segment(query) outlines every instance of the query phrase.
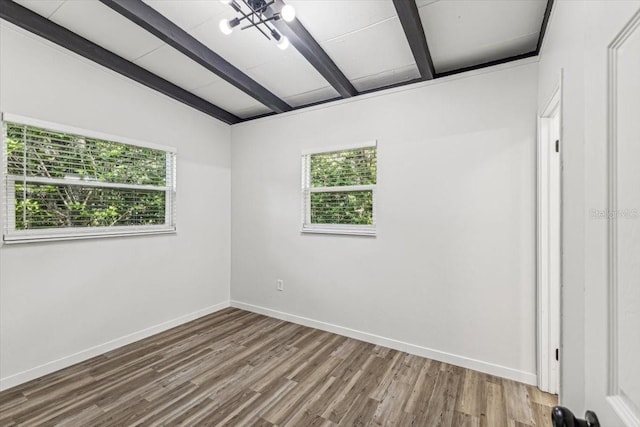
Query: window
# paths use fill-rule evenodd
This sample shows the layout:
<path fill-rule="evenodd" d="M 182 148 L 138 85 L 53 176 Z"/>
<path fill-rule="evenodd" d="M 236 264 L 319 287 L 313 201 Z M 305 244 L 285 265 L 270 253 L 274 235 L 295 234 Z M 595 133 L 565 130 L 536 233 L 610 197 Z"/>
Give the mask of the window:
<path fill-rule="evenodd" d="M 125 140 L 95 133 L 4 114 L 3 121 L 4 242 L 48 240 L 175 231 L 175 149 Z"/>
<path fill-rule="evenodd" d="M 303 153 L 302 161 L 303 232 L 341 234 L 376 235 L 375 216 L 377 174 L 377 149 L 375 143 L 361 145 L 320 152 Z"/>

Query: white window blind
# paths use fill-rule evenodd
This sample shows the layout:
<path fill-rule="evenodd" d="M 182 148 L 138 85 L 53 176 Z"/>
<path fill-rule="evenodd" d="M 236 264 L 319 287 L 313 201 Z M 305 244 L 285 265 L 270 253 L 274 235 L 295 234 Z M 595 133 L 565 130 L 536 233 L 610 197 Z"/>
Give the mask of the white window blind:
<path fill-rule="evenodd" d="M 175 231 L 175 198 L 176 158 L 175 149 L 130 141 L 123 142 L 118 138 L 4 114 L 3 128 L 4 242 L 12 242 L 48 240 Z"/>
<path fill-rule="evenodd" d="M 341 234 L 376 235 L 375 216 L 377 173 L 377 149 L 375 143 L 334 149 L 328 151 L 304 153 L 302 157 L 302 168 L 303 232 Z"/>

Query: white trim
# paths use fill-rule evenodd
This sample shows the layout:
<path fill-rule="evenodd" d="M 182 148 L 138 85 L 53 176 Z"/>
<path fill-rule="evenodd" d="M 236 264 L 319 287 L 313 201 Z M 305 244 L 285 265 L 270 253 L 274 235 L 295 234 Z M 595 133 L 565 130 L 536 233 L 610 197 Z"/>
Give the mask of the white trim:
<path fill-rule="evenodd" d="M 119 237 L 123 237 L 166 234 L 177 234 L 176 228 L 172 226 L 155 226 L 137 227 L 126 226 L 124 227 L 109 227 L 99 228 L 95 227 L 79 228 L 55 229 L 46 229 L 47 233 L 43 233 L 33 234 L 33 230 L 28 230 L 25 232 L 16 231 L 10 235 L 5 235 L 2 241 L 6 244 L 31 243 L 89 239 Z"/>
<path fill-rule="evenodd" d="M 304 156 L 316 154 L 322 154 L 338 152 L 343 151 L 354 150 L 364 148 L 368 148 L 377 147 L 377 140 L 372 140 L 359 143 L 346 144 L 336 145 L 318 148 L 306 149 L 302 150 L 301 154 Z"/>
<path fill-rule="evenodd" d="M 231 299 L 231 307 L 237 308 L 302 325 L 322 330 L 397 350 L 470 369 L 531 385 L 536 385 L 536 374 L 519 370 L 471 358 L 428 348 L 373 334 L 308 318 L 271 309 Z"/>
<path fill-rule="evenodd" d="M 631 404 L 626 397 L 619 395 L 614 396 L 607 396 L 607 401 L 614 411 L 628 427 L 640 427 L 640 418 L 637 417 L 631 409 Z"/>
<path fill-rule="evenodd" d="M 354 102 L 361 102 L 369 99 L 422 88 L 425 87 L 443 84 L 453 81 L 502 71 L 508 69 L 524 66 L 539 62 L 539 57 L 535 56 L 479 69 L 464 72 L 448 76 L 407 85 L 377 91 L 352 97 L 290 111 L 289 112 L 276 114 L 231 125 L 231 128 L 249 126 L 266 121 L 276 120 L 313 111 L 320 110 Z"/>
<path fill-rule="evenodd" d="M 562 220 L 561 191 L 562 183 L 561 162 L 562 150 L 557 154 L 558 158 L 554 159 L 555 154 L 550 136 L 553 115 L 558 114 L 558 140 L 562 141 L 562 71 L 560 82 L 538 119 L 537 158 L 537 231 L 536 247 L 537 269 L 536 273 L 537 303 L 537 369 L 538 387 L 543 391 L 559 395 L 560 363 L 555 360 L 554 353 L 556 348 L 561 349 L 560 335 L 561 325 L 560 319 L 561 281 L 562 264 L 561 259 L 562 248 L 561 237 Z M 554 249 L 549 238 L 550 231 L 554 224 L 551 215 L 551 197 L 556 198 L 560 224 L 555 224 L 558 233 L 557 264 L 552 263 L 552 253 Z M 552 173 L 556 174 L 559 181 L 558 188 L 552 188 Z M 554 275 L 557 280 L 553 280 Z"/>
<path fill-rule="evenodd" d="M 159 333 L 207 315 L 214 313 L 230 306 L 229 300 L 221 303 L 201 309 L 179 317 L 121 337 L 107 342 L 58 359 L 4 378 L 0 378 L 0 391 L 2 391 L 40 377 L 113 350 Z"/>
<path fill-rule="evenodd" d="M 608 355 L 608 393 L 615 396 L 618 391 L 617 340 L 617 224 L 614 218 L 609 220 L 608 227 L 608 271 L 609 275 L 608 292 Z M 609 48 L 608 55 L 608 155 L 608 204 L 609 212 L 615 212 L 617 208 L 617 127 L 613 125 L 617 115 L 617 60 L 614 49 L 618 48 L 618 43 L 614 42 Z M 611 396 L 610 401 L 615 401 L 615 397 Z"/>
<path fill-rule="evenodd" d="M 301 233 L 318 234 L 331 234 L 348 235 L 371 236 L 375 237 L 377 233 L 375 225 L 341 225 L 337 224 L 333 225 L 327 224 L 328 225 L 320 224 L 303 224 L 301 231 Z"/>
<path fill-rule="evenodd" d="M 4 112 L 1 115 L 3 121 L 43 128 L 59 133 L 67 133 L 85 137 L 116 142 L 129 145 L 165 151 L 173 153 L 177 153 L 177 148 L 153 143 L 95 131 L 52 122 L 27 117 Z"/>
<path fill-rule="evenodd" d="M 558 85 L 539 114 L 539 117 L 544 117 L 549 115 L 555 110 L 556 106 L 560 106 L 562 102 L 562 85 L 563 79 L 564 69 L 560 69 L 560 76 Z"/>

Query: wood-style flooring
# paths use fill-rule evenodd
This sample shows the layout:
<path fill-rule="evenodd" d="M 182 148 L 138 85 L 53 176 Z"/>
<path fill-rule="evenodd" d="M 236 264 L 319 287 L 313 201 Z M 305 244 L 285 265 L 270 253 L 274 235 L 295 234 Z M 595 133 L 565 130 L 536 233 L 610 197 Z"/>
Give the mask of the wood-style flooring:
<path fill-rule="evenodd" d="M 500 427 L 551 426 L 550 411 L 557 399 L 530 386 L 249 312 L 231 308 L 224 310 L 0 393 L 0 426 L 26 425 L 109 426 L 194 425 L 277 426 L 479 426 Z"/>

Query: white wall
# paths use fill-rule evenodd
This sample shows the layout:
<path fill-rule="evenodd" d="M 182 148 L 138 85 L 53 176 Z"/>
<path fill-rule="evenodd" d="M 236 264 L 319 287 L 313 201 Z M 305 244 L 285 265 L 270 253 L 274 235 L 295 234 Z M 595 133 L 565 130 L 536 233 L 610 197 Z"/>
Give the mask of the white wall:
<path fill-rule="evenodd" d="M 561 396 L 561 404 L 576 410 L 584 407 L 584 289 L 585 271 L 584 250 L 585 240 L 584 229 L 586 220 L 584 204 L 584 69 L 585 3 L 578 1 L 556 1 L 545 38 L 539 65 L 539 85 L 538 100 L 539 112 L 543 111 L 563 77 L 562 118 L 563 122 L 562 139 L 563 189 L 562 283 Z"/>
<path fill-rule="evenodd" d="M 535 383 L 535 159 L 537 62 L 525 61 L 516 64 L 392 91 L 237 125 L 232 128 L 232 304 L 339 331 L 518 380 Z M 303 149 L 377 139 L 378 143 L 378 237 L 372 238 L 300 234 L 300 156 Z M 275 291 L 275 280 L 284 279 L 284 292 Z"/>
<path fill-rule="evenodd" d="M 12 26 L 1 23 L 0 111 L 6 112 L 166 145 L 178 147 L 178 233 L 174 235 L 101 239 L 39 244 L 6 245 L 0 249 L 0 374 L 4 388 L 166 327 L 173 321 L 182 321 L 204 313 L 229 300 L 230 257 L 230 131 L 228 126 Z"/>

